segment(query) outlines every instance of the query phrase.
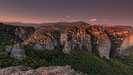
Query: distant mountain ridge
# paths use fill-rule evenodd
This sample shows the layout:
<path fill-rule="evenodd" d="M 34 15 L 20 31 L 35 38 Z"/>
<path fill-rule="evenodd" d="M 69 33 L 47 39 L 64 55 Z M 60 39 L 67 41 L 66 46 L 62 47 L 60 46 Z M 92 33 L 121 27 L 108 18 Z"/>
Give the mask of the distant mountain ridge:
<path fill-rule="evenodd" d="M 15 22 L 3 22 L 6 24 L 10 25 L 23 26 L 32 26 L 36 28 L 40 27 L 44 27 L 48 28 L 52 27 L 63 28 L 63 30 L 65 26 L 75 26 L 80 27 L 82 25 L 86 25 L 90 24 L 82 21 L 77 21 L 79 22 L 63 22 L 49 23 L 39 23 L 41 24 L 33 23 L 29 23 Z M 122 28 L 128 30 L 132 30 L 133 32 L 133 26 L 128 26 L 124 25 L 126 26 L 122 25 L 117 25 L 103 24 L 93 24 L 96 26 L 102 26 L 104 28 L 111 27 L 115 27 Z"/>

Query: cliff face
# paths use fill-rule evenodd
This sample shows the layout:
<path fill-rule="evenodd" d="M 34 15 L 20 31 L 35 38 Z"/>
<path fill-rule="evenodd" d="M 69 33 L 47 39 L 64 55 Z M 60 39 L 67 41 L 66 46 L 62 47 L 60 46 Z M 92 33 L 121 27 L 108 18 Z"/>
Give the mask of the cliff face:
<path fill-rule="evenodd" d="M 68 34 L 66 39 L 69 41 L 66 41 L 63 51 L 66 53 L 69 53 L 76 48 L 84 49 L 88 50 L 88 52 L 97 54 L 98 55 L 101 57 L 106 57 L 107 59 L 111 57 L 115 57 L 118 56 L 123 57 L 127 56 L 131 54 L 133 54 L 133 33 L 131 31 L 122 29 L 123 28 L 116 28 L 114 27 L 110 28 L 102 29 L 102 27 L 98 26 L 85 25 L 81 27 L 77 30 L 77 28 L 75 27 L 67 27 L 66 30 L 66 34 L 70 33 L 69 34 L 69 36 Z"/>
<path fill-rule="evenodd" d="M 103 27 L 94 26 L 90 26 L 86 29 L 89 29 L 87 30 L 89 34 L 90 32 L 92 44 L 92 52 L 97 54 L 101 57 L 104 57 L 109 58 L 110 49 L 111 47 L 111 43 L 109 38 L 102 28 Z"/>
<path fill-rule="evenodd" d="M 1 24 L 0 31 L 1 32 L 3 32 L 14 35 L 15 36 L 14 41 L 14 43 L 17 43 L 17 40 L 21 40 L 20 45 L 26 45 L 30 46 L 35 50 L 53 50 L 62 46 L 63 46 L 63 52 L 66 53 L 70 53 L 72 50 L 79 49 L 87 50 L 90 53 L 94 53 L 100 56 L 100 57 L 104 57 L 108 59 L 108 58 L 113 57 L 119 56 L 122 57 L 129 56 L 127 55 L 133 54 L 133 34 L 131 31 L 125 30 L 121 28 L 116 28 L 114 27 L 103 29 L 99 26 L 83 25 L 81 27 L 71 26 L 66 27 L 65 32 L 64 34 L 59 34 L 61 33 L 57 30 L 53 30 L 37 31 L 35 33 L 35 29 L 32 27 L 27 27 L 13 26 Z M 9 52 L 9 53 L 14 54 L 21 54 L 21 53 L 20 53 L 22 49 L 16 50 L 15 48 L 13 49 L 17 51 L 13 51 L 18 53 Z M 12 45 L 8 48 L 6 49 L 7 53 L 11 49 L 12 51 L 13 45 Z M 24 55 L 24 59 L 26 57 L 25 54 L 22 53 L 22 55 Z M 15 56 L 13 58 L 17 59 L 17 56 L 13 55 Z M 23 60 L 23 56 L 22 57 Z"/>
<path fill-rule="evenodd" d="M 38 50 L 54 50 L 55 48 L 59 48 L 61 43 L 60 40 L 60 32 L 55 30 L 49 30 L 47 31 L 42 31 L 34 33 L 30 38 L 22 43 L 22 45 L 29 45 L 33 46 L 33 49 Z"/>
<path fill-rule="evenodd" d="M 132 34 L 128 37 L 126 37 L 120 46 L 119 51 L 119 56 L 124 57 L 125 56 L 129 56 L 127 55 L 133 54 L 133 34 Z"/>
<path fill-rule="evenodd" d="M 22 42 L 30 37 L 35 31 L 34 27 L 28 27 L 18 26 L 6 25 L 2 23 L 0 23 L 0 32 L 3 32 L 5 35 L 5 33 L 16 37 L 14 39 L 13 37 L 14 43 L 18 42 Z"/>
<path fill-rule="evenodd" d="M 75 32 L 73 38 L 70 42 L 66 42 L 66 44 L 64 48 L 64 52 L 65 51 L 71 52 L 70 51 L 75 49 L 76 48 L 84 49 L 88 50 L 88 52 L 92 53 L 92 52 L 97 54 L 101 57 L 104 57 L 109 58 L 110 49 L 111 45 L 110 40 L 109 38 L 103 30 L 102 27 L 93 26 L 87 25 L 81 27 L 80 28 L 76 34 Z M 71 28 L 73 27 L 69 27 L 68 26 L 67 31 L 66 33 L 70 32 L 72 30 Z M 69 33 L 72 35 L 73 35 L 73 33 Z M 69 35 L 66 36 L 70 37 Z"/>
<path fill-rule="evenodd" d="M 125 50 L 127 48 L 133 46 L 132 44 L 132 32 L 127 30 L 125 30 L 121 28 L 116 28 L 112 27 L 110 28 L 106 28 L 106 30 L 105 31 L 110 38 L 111 42 L 112 43 L 110 56 L 112 57 L 121 56 L 121 52 Z M 131 41 L 131 42 L 128 43 L 128 41 Z"/>

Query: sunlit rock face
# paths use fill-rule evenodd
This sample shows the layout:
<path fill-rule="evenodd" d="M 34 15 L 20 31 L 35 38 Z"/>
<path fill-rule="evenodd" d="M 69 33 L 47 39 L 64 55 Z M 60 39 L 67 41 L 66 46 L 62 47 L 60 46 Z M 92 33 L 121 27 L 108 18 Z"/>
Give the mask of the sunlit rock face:
<path fill-rule="evenodd" d="M 66 44 L 65 43 L 67 40 L 67 35 L 65 34 L 61 34 L 61 44 L 62 46 Z"/>
<path fill-rule="evenodd" d="M 79 29 L 77 34 L 77 38 L 81 45 L 81 47 L 79 48 L 87 50 L 90 54 L 92 51 L 91 38 L 90 34 L 88 34 L 86 27 L 90 25 L 88 25 L 86 26 L 79 27 L 81 28 Z"/>
<path fill-rule="evenodd" d="M 77 29 L 78 28 L 73 27 L 75 28 L 70 27 L 66 28 L 66 34 L 69 33 L 69 35 L 67 35 L 68 37 L 67 39 L 69 39 L 65 44 L 63 51 L 66 53 L 69 53 L 73 50 L 77 48 L 82 49 L 88 50 L 88 52 L 92 53 L 92 52 L 97 54 L 101 57 L 104 57 L 109 58 L 110 49 L 111 45 L 109 37 L 104 32 L 102 28 L 102 27 L 93 26 L 87 25 L 85 25 L 81 27 L 78 29 L 78 32 Z M 69 37 L 72 37 L 70 35 L 73 35 L 72 39 L 70 38 Z M 76 34 L 76 30 L 77 32 Z"/>
<path fill-rule="evenodd" d="M 68 26 L 67 28 L 66 26 L 65 33 L 67 36 L 67 42 L 72 40 L 76 37 L 78 30 L 79 29 L 75 26 Z"/>
<path fill-rule="evenodd" d="M 55 30 L 49 30 L 47 31 L 42 31 L 34 33 L 30 38 L 22 43 L 22 45 L 29 45 L 33 46 L 33 49 L 38 50 L 54 50 L 55 48 L 59 48 L 61 43 L 60 40 L 60 32 Z"/>
<path fill-rule="evenodd" d="M 77 48 L 79 48 L 79 44 L 77 40 L 77 36 L 78 28 L 75 26 L 68 26 L 68 28 L 67 26 L 65 30 L 66 40 L 64 46 L 63 52 L 65 53 L 69 53 L 73 50 Z"/>
<path fill-rule="evenodd" d="M 131 34 L 131 35 L 125 38 L 120 46 L 119 51 L 119 56 L 123 57 L 128 56 L 132 54 L 133 54 L 133 34 Z"/>
<path fill-rule="evenodd" d="M 80 34 L 80 29 L 79 31 L 78 27 L 74 26 L 69 26 L 65 28 L 67 29 L 65 31 L 66 37 L 66 39 L 63 51 L 65 53 L 69 53 L 73 50 L 78 49 L 90 49 L 91 48 L 90 45 L 87 44 L 91 44 L 90 41 L 90 35 L 88 35 Z M 87 50 L 90 51 L 92 50 Z"/>
<path fill-rule="evenodd" d="M 133 41 L 132 35 L 133 37 L 133 33 L 131 31 L 125 30 L 121 28 L 116 28 L 112 27 L 110 28 L 106 28 L 105 32 L 107 33 L 110 38 L 111 42 L 112 43 L 110 56 L 112 57 L 121 56 L 122 57 L 127 56 L 131 54 L 133 50 L 132 48 L 133 44 L 133 43 L 132 39 Z"/>
<path fill-rule="evenodd" d="M 111 43 L 109 38 L 102 28 L 103 27 L 95 26 L 85 26 L 85 28 L 87 32 L 87 33 L 91 35 L 91 40 L 92 48 L 92 52 L 100 56 L 100 57 L 104 57 L 108 59 L 109 57 L 110 50 L 111 46 Z"/>

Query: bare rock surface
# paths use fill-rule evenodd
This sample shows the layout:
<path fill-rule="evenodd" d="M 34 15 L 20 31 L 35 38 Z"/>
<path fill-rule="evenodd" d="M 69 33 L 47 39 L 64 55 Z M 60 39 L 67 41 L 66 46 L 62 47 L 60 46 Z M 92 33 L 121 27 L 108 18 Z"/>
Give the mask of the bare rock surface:
<path fill-rule="evenodd" d="M 26 58 L 25 50 L 19 45 L 21 44 L 15 44 L 12 49 L 10 55 L 11 58 L 19 60 L 22 60 Z"/>
<path fill-rule="evenodd" d="M 73 50 L 77 48 L 81 48 L 81 44 L 79 42 L 77 38 L 78 28 L 75 26 L 69 26 L 67 27 L 66 28 L 65 32 L 66 36 L 66 39 L 65 44 L 63 50 L 64 53 L 69 53 Z"/>
<path fill-rule="evenodd" d="M 29 68 L 22 66 L 18 66 L 14 67 L 9 67 L 1 69 L 0 70 L 0 75 L 12 75 L 12 74 L 17 72 L 20 71 L 27 71 L 32 69 L 30 68 Z"/>
<path fill-rule="evenodd" d="M 107 33 L 110 38 L 112 46 L 111 47 L 111 51 L 110 56 L 112 57 L 121 56 L 121 57 L 130 55 L 133 51 L 133 49 L 129 49 L 132 48 L 133 44 L 133 40 L 132 36 L 133 38 L 133 33 L 131 31 L 120 28 L 112 27 L 110 28 L 106 28 L 105 32 Z"/>
<path fill-rule="evenodd" d="M 33 49 L 40 50 L 54 50 L 55 48 L 59 48 L 61 43 L 60 40 L 60 32 L 55 30 L 49 30 L 47 31 L 42 31 L 34 33 L 30 38 L 22 43 L 22 45 L 32 45 L 33 47 Z"/>
<path fill-rule="evenodd" d="M 35 31 L 34 27 L 24 27 L 18 26 L 20 27 L 16 27 L 15 31 L 15 35 L 19 37 L 17 38 L 19 38 L 23 41 L 27 40 Z"/>
<path fill-rule="evenodd" d="M 71 67 L 69 66 L 57 66 L 45 67 L 41 67 L 37 69 L 34 69 L 22 66 L 17 66 L 13 67 L 9 67 L 1 69 L 0 70 L 0 75 L 85 75 L 83 73 L 75 71 L 76 70 L 71 69 Z"/>
<path fill-rule="evenodd" d="M 5 51 L 6 52 L 10 54 L 10 58 L 14 59 L 21 60 L 25 59 L 26 57 L 25 51 L 20 44 L 14 44 L 16 45 L 11 45 L 6 48 Z"/>
<path fill-rule="evenodd" d="M 105 58 L 109 59 L 109 56 L 111 47 L 111 43 L 109 38 L 102 28 L 103 27 L 95 26 L 88 26 L 86 27 L 87 31 L 87 34 L 88 32 L 91 36 L 91 39 L 92 43 L 91 41 L 92 47 L 92 52 L 95 53 L 101 57 L 105 57 Z"/>
<path fill-rule="evenodd" d="M 66 28 L 66 34 L 70 33 L 69 34 L 68 36 L 67 34 L 67 40 L 65 44 L 64 49 L 63 48 L 64 53 L 69 53 L 73 50 L 77 48 L 82 49 L 88 50 L 88 52 L 92 53 L 92 52 L 97 54 L 101 57 L 104 57 L 109 58 L 110 49 L 111 47 L 111 43 L 109 38 L 102 28 L 102 27 L 93 26 L 87 25 L 83 25 L 85 26 L 80 27 L 78 31 L 76 27 L 70 27 Z"/>

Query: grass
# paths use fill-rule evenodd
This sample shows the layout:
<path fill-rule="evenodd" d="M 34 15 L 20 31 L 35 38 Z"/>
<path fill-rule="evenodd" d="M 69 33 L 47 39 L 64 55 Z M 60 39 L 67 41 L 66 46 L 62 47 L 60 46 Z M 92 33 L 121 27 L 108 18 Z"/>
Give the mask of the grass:
<path fill-rule="evenodd" d="M 79 71 L 85 73 L 89 75 L 133 75 L 133 66 L 131 64 L 133 63 L 133 59 L 132 55 L 123 59 L 119 58 L 112 58 L 108 60 L 104 58 L 101 58 L 94 54 L 91 54 L 84 50 L 75 50 L 73 51 L 69 54 L 63 54 L 63 52 L 59 49 L 51 51 L 35 51 L 28 47 L 25 47 L 26 55 L 29 57 L 23 61 L 19 61 L 11 59 L 8 58 L 5 52 L 5 56 L 6 55 L 4 59 L 4 57 L 0 58 L 0 67 L 15 66 L 22 65 L 30 67 L 37 68 L 43 66 L 62 66 L 69 65 L 74 69 L 77 71 Z"/>

